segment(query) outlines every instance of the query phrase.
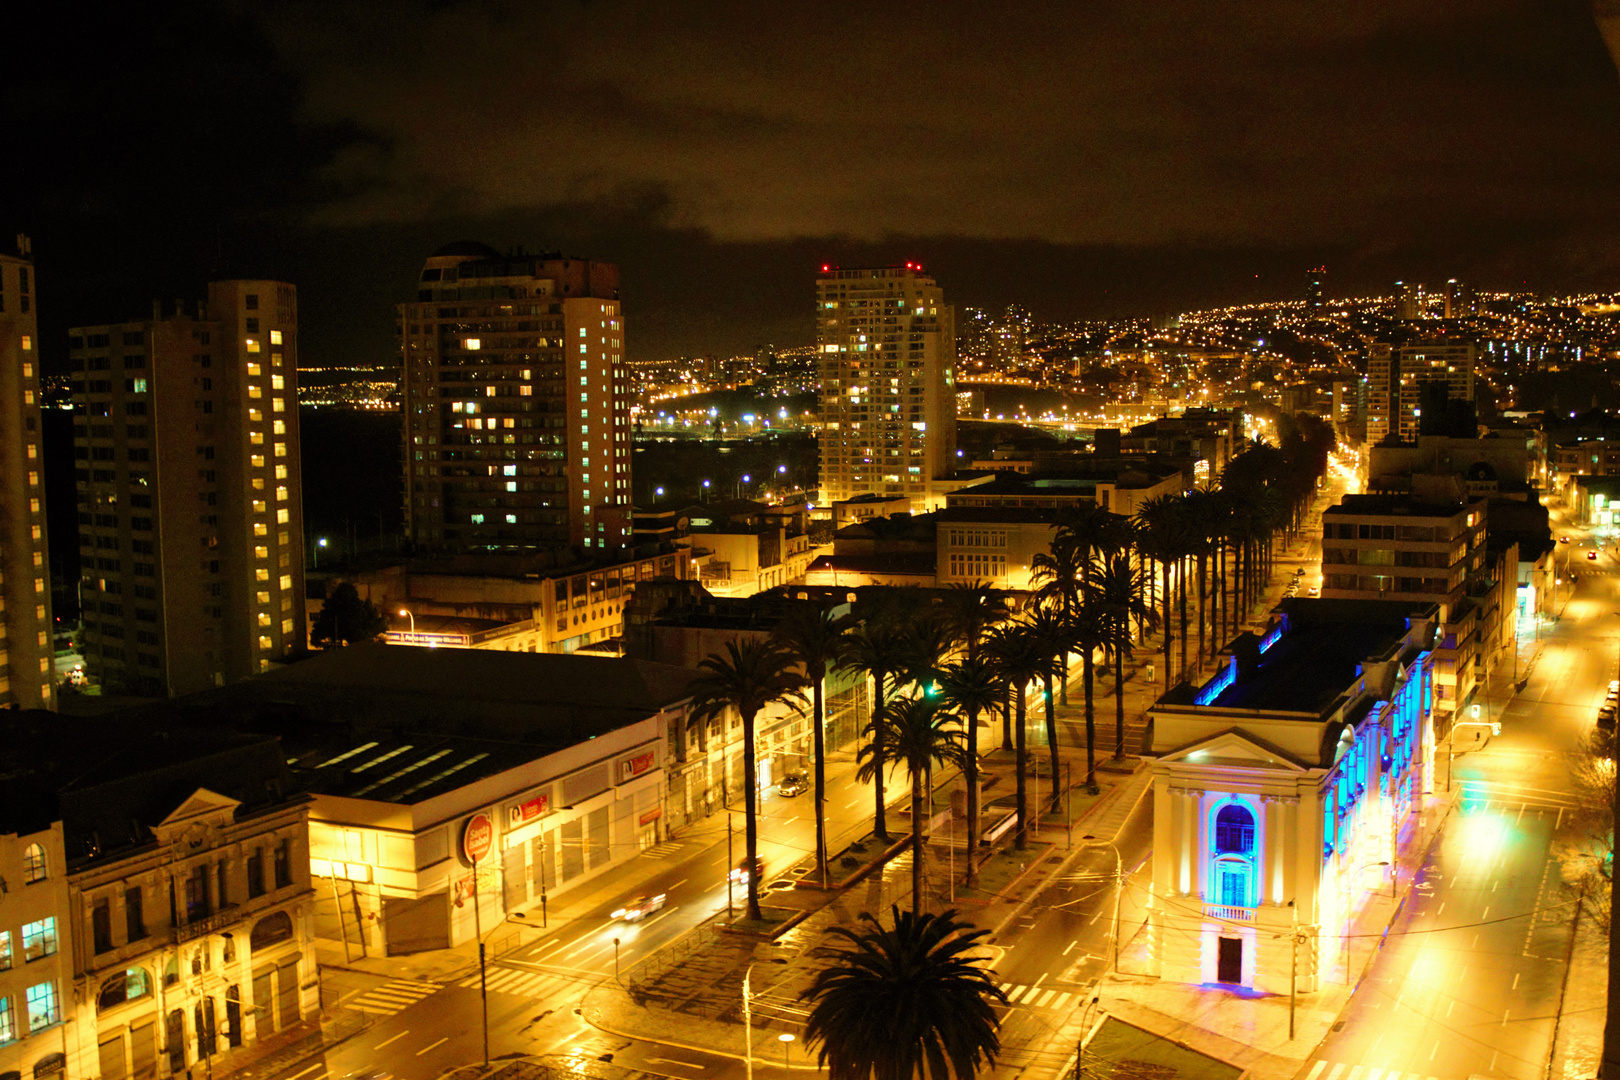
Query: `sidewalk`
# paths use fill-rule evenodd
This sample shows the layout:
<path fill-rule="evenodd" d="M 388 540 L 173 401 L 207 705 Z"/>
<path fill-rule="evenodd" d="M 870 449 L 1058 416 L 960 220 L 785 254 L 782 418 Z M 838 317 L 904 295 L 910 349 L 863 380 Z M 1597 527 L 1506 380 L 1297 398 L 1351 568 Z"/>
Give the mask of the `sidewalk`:
<path fill-rule="evenodd" d="M 1295 1012 L 1296 1036 L 1290 1041 L 1288 996 L 1221 990 L 1187 984 L 1158 982 L 1157 977 L 1115 973 L 1100 985 L 1100 1010 L 1245 1069 L 1251 1080 L 1291 1080 L 1336 1022 L 1382 947 L 1383 935 L 1403 910 L 1418 872 L 1440 828 L 1461 797 L 1461 789 L 1426 796 L 1423 810 L 1401 830 L 1397 858 L 1401 886 L 1396 899 L 1379 889 L 1366 895 L 1347 932 L 1348 952 L 1323 973 L 1319 990 L 1299 997 Z M 1123 971 L 1143 971 L 1150 965 L 1146 942 L 1139 937 L 1121 952 L 1119 964 Z"/>

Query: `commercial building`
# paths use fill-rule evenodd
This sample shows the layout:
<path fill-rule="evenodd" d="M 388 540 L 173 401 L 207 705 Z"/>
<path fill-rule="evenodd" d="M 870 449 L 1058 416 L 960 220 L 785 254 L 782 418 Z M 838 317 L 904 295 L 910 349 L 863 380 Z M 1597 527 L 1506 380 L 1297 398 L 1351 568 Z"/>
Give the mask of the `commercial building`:
<path fill-rule="evenodd" d="M 1187 470 L 1162 458 L 1142 457 L 1091 460 L 1087 455 L 1076 455 L 1060 470 L 1042 470 L 1023 474 L 1011 472 L 998 473 L 990 480 L 949 494 L 946 504 L 951 508 L 1045 508 L 1057 510 L 1093 504 L 1120 516 L 1134 516 L 1146 502 L 1161 496 L 1179 494 L 1191 487 Z"/>
<path fill-rule="evenodd" d="M 808 511 L 803 503 L 779 507 L 746 500 L 736 500 L 692 508 L 688 518 L 688 541 L 704 588 L 719 596 L 748 596 L 802 579 L 812 559 L 808 528 Z"/>
<path fill-rule="evenodd" d="M 0 255 L 0 707 L 51 708 L 55 706 L 53 627 L 46 526 L 39 359 L 35 304 L 36 282 L 26 238 L 20 238 L 18 255 Z"/>
<path fill-rule="evenodd" d="M 66 863 L 61 821 L 9 798 L 0 819 L 0 878 L 11 884 L 0 904 L 0 1057 L 0 1073 L 21 1077 L 60 1075 L 66 1080 L 93 1075 L 80 1053 L 68 1053 L 77 1046 L 94 1044 L 94 1027 L 86 1039 L 78 1030 L 82 1015 L 72 1007 L 73 959 L 68 939 L 70 923 Z"/>
<path fill-rule="evenodd" d="M 310 793 L 310 858 L 320 899 L 317 932 L 355 958 L 461 945 L 516 911 L 538 910 L 544 900 L 582 885 L 663 839 L 670 812 L 665 800 L 668 751 L 684 731 L 690 670 L 620 658 L 389 646 L 369 643 L 330 652 L 198 698 L 195 705 L 250 727 L 275 724 L 289 731 L 282 746 L 298 784 Z"/>
<path fill-rule="evenodd" d="M 933 483 L 954 468 L 956 410 L 954 309 L 944 303 L 942 290 L 918 265 L 855 269 L 824 266 L 817 279 L 816 322 L 820 359 L 822 432 L 820 438 L 821 503 L 838 503 L 868 493 L 909 498 L 915 512 L 933 508 L 941 499 Z"/>
<path fill-rule="evenodd" d="M 70 330 L 71 387 L 75 409 L 74 448 L 81 534 L 83 651 L 90 674 L 110 689 L 146 695 L 183 695 L 263 671 L 305 646 L 304 555 L 297 390 L 297 301 L 293 285 L 271 281 L 229 280 L 209 284 L 207 302 L 169 307 L 155 303 L 152 318 Z"/>
<path fill-rule="evenodd" d="M 426 260 L 416 299 L 398 307 L 402 371 L 400 388 L 405 464 L 405 527 L 408 538 L 421 550 L 506 551 L 567 546 L 614 550 L 629 543 L 631 535 L 631 389 L 624 359 L 624 327 L 617 266 L 553 254 L 500 254 L 482 244 L 464 242 L 447 245 Z"/>
<path fill-rule="evenodd" d="M 1430 783 L 1435 738 L 1428 710 L 1438 612 L 1433 605 L 1324 599 L 1283 601 L 1263 636 L 1244 632 L 1225 649 L 1215 675 L 1201 687 L 1180 683 L 1152 705 L 1153 878 L 1148 921 L 1153 974 L 1171 981 L 1236 985 L 1273 994 L 1311 993 L 1343 962 L 1347 926 L 1361 902 L 1389 879 L 1369 871 L 1392 865 L 1398 836 L 1414 822 Z"/>
<path fill-rule="evenodd" d="M 1474 398 L 1474 372 L 1477 350 L 1475 344 L 1423 342 L 1400 344 L 1381 342 L 1370 346 L 1367 371 L 1367 442 L 1376 444 L 1392 434 L 1406 442 L 1414 441 L 1418 435 L 1426 386 L 1437 385 L 1436 395 L 1444 400 L 1472 402 Z"/>

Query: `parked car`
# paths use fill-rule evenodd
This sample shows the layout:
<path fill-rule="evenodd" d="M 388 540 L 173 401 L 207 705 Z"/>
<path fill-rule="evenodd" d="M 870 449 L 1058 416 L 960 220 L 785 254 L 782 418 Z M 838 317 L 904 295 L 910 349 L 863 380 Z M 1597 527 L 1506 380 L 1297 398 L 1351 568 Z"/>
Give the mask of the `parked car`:
<path fill-rule="evenodd" d="M 810 783 L 804 774 L 790 773 L 783 776 L 777 786 L 778 794 L 784 797 L 794 797 L 807 791 Z"/>
<path fill-rule="evenodd" d="M 1315 585 L 1311 585 L 1307 591 L 1309 596 L 1315 597 L 1319 596 L 1320 588 Z"/>
<path fill-rule="evenodd" d="M 1605 730 L 1613 730 L 1616 722 L 1617 708 L 1611 704 L 1606 704 L 1599 709 L 1597 716 L 1597 726 Z"/>
<path fill-rule="evenodd" d="M 614 911 L 610 917 L 628 922 L 637 921 L 663 908 L 666 902 L 666 894 L 656 894 L 654 895 L 640 895 L 627 902 L 624 907 Z"/>

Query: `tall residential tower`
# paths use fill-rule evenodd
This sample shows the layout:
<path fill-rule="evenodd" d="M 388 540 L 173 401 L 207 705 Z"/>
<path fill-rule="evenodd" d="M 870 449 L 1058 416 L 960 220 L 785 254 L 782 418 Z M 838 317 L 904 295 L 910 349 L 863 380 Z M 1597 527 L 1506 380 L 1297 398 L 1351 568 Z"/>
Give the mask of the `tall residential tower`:
<path fill-rule="evenodd" d="M 91 675 L 122 692 L 179 696 L 254 674 L 305 647 L 304 562 L 298 427 L 296 290 L 276 281 L 230 280 L 210 284 L 206 303 L 168 308 L 155 304 L 151 319 L 71 329 L 70 345 L 81 538 L 83 649 Z"/>
<path fill-rule="evenodd" d="M 46 533 L 44 478 L 34 277 L 27 239 L 19 236 L 17 256 L 0 255 L 0 707 L 51 708 L 55 705 L 51 602 Z"/>
<path fill-rule="evenodd" d="M 914 511 L 924 511 L 944 501 L 933 482 L 954 469 L 956 413 L 954 311 L 943 302 L 942 290 L 918 265 L 907 265 L 852 270 L 824 265 L 817 281 L 817 344 L 819 348 L 823 429 L 820 442 L 822 500 L 834 502 L 869 493 L 910 498 Z"/>
<path fill-rule="evenodd" d="M 517 551 L 570 546 L 612 551 L 631 542 L 631 393 L 624 358 L 624 327 L 615 265 L 552 254 L 500 254 L 480 243 L 460 242 L 438 250 L 423 267 L 416 301 L 399 305 L 405 462 L 405 516 L 407 536 L 422 550 Z"/>
<path fill-rule="evenodd" d="M 1474 372 L 1477 350 L 1475 344 L 1454 342 L 1395 344 L 1377 341 L 1369 349 L 1367 374 L 1367 441 L 1375 445 L 1391 434 L 1406 442 L 1416 441 L 1421 423 L 1421 408 L 1425 386 L 1444 387 L 1443 395 L 1446 400 L 1472 402 L 1474 398 Z"/>

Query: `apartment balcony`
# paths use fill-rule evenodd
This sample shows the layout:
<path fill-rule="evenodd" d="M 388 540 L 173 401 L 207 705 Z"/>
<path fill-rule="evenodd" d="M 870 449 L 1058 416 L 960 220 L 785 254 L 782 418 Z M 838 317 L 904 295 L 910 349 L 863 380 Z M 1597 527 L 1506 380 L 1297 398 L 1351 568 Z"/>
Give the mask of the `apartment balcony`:
<path fill-rule="evenodd" d="M 1204 903 L 1204 914 L 1206 918 L 1213 918 L 1228 922 L 1247 923 L 1255 923 L 1256 908 Z"/>

